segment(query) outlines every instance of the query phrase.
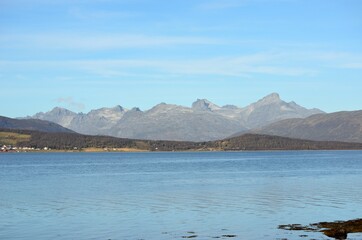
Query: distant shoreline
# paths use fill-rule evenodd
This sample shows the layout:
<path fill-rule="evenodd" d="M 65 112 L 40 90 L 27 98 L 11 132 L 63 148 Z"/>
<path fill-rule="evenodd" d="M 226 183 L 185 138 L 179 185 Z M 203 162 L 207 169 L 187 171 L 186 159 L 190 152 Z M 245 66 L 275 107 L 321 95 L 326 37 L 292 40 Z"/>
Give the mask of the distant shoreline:
<path fill-rule="evenodd" d="M 95 150 L 59 150 L 54 149 L 50 150 L 39 150 L 17 151 L 5 151 L 7 152 L 0 151 L 0 154 L 5 154 L 28 153 L 83 153 L 214 153 L 219 153 L 223 152 L 226 153 L 249 152 L 294 152 L 292 151 L 304 152 L 327 151 L 325 152 L 334 151 L 362 151 L 362 149 L 282 149 L 248 150 L 190 150 L 168 151 L 161 151 L 141 150 L 137 149 L 131 150 L 132 149 L 106 150 L 99 149 Z"/>

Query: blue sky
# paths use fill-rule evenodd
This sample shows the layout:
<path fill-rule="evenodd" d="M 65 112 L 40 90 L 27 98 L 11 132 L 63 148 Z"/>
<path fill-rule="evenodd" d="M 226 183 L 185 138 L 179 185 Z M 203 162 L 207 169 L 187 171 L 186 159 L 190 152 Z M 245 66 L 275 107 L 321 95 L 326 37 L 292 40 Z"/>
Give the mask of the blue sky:
<path fill-rule="evenodd" d="M 161 102 L 189 106 L 198 98 L 205 98 L 219 105 L 231 104 L 244 106 L 272 92 L 278 92 L 283 100 L 295 102 L 309 108 L 317 107 L 328 112 L 362 109 L 362 1 L 354 0 L 160 0 L 0 0 L 0 100 L 2 104 L 0 115 L 12 117 L 31 115 L 40 111 L 47 111 L 56 106 L 62 106 L 77 112 L 87 112 L 91 109 L 119 105 L 128 108 L 136 107 L 146 110 Z"/>

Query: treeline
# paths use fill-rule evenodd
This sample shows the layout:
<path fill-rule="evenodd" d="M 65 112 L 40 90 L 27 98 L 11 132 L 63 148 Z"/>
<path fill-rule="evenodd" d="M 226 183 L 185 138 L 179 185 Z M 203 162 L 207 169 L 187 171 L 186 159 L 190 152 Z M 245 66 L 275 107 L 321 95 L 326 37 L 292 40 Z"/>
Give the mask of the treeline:
<path fill-rule="evenodd" d="M 225 150 L 287 150 L 329 150 L 358 149 L 362 149 L 362 143 L 334 142 L 336 141 L 317 141 L 297 139 L 275 136 L 255 134 L 245 134 L 240 136 L 208 143 L 215 148 L 219 148 Z"/>
<path fill-rule="evenodd" d="M 51 133 L 26 130 L 0 129 L 0 132 L 13 132 L 21 134 L 27 134 L 31 136 L 28 140 L 17 143 L 18 147 L 27 147 L 42 148 L 47 147 L 52 149 L 67 150 L 90 148 L 129 148 L 152 151 L 206 151 L 211 150 L 228 151 L 251 150 L 330 150 L 334 149 L 339 150 L 358 149 L 362 149 L 362 143 L 333 142 L 325 141 L 313 141 L 266 135 L 247 134 L 237 137 L 215 141 L 194 143 L 196 142 L 172 141 L 163 141 L 139 140 L 120 138 L 105 136 L 92 136 L 73 133 Z"/>
<path fill-rule="evenodd" d="M 90 148 L 133 148 L 142 150 L 157 151 L 182 151 L 195 149 L 198 146 L 203 146 L 197 143 L 189 142 L 165 141 L 137 140 L 122 138 L 118 138 L 107 136 L 93 136 L 74 133 L 56 133 L 42 132 L 27 130 L 0 129 L 3 132 L 13 132 L 23 134 L 27 134 L 32 137 L 27 141 L 17 143 L 18 147 L 26 147 L 41 148 L 47 147 L 52 149 L 67 150 Z"/>

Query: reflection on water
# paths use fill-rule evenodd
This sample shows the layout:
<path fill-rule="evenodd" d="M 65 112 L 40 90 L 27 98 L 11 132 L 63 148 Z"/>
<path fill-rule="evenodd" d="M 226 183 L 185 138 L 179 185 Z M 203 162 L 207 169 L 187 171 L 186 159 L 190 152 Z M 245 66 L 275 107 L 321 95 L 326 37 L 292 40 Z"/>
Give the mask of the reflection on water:
<path fill-rule="evenodd" d="M 183 239 L 187 238 L 198 239 L 329 239 L 317 232 L 300 233 L 278 229 L 278 225 L 296 223 L 307 225 L 312 222 L 355 219 L 362 217 L 362 151 L 291 151 L 287 152 L 233 152 L 211 153 L 102 153 L 0 154 L 0 239 Z M 350 234 L 349 239 L 361 239 L 362 235 Z"/>

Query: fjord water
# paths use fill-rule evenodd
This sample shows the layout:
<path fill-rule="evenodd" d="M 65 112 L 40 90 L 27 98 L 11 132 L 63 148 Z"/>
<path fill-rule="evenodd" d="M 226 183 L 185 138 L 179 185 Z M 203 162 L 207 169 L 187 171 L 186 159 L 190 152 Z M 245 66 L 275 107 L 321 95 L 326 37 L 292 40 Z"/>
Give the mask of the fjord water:
<path fill-rule="evenodd" d="M 0 154 L 0 239 L 183 239 L 190 236 L 196 239 L 211 239 L 215 238 L 228 239 L 329 239 L 319 233 L 290 232 L 278 229 L 278 225 L 295 223 L 306 224 L 323 221 L 346 220 L 362 217 L 362 151 L 281 151 L 279 152 L 214 152 L 192 153 L 24 153 Z M 362 234 L 349 234 L 350 239 L 361 239 Z"/>

